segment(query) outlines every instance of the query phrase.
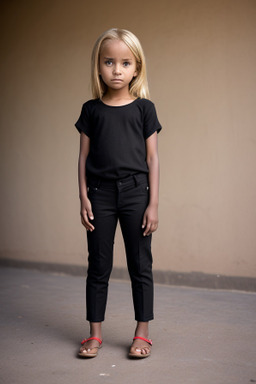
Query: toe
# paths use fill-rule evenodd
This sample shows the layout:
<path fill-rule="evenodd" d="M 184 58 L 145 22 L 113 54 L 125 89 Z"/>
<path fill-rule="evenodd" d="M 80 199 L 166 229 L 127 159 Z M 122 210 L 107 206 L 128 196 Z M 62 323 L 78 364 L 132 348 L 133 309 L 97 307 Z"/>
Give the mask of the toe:
<path fill-rule="evenodd" d="M 133 344 L 130 349 L 130 354 L 136 356 L 134 355 L 141 356 L 145 356 L 150 354 L 151 348 L 147 345 L 144 344 L 146 343 L 142 343 L 137 340 L 136 339 L 133 343 Z"/>

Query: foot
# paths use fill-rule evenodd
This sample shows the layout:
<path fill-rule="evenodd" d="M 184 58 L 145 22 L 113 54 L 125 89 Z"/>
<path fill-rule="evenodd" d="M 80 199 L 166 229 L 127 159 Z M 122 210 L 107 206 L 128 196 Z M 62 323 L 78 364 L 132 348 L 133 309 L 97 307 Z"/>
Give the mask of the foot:
<path fill-rule="evenodd" d="M 78 355 L 81 357 L 96 357 L 98 353 L 98 349 L 100 349 L 101 348 L 102 340 L 96 337 L 92 337 L 82 341 L 82 346 L 79 351 Z"/>
<path fill-rule="evenodd" d="M 152 341 L 145 338 L 143 338 L 137 337 L 139 338 L 134 338 L 133 341 L 132 345 L 130 348 L 129 357 L 141 358 L 150 356 L 151 351 Z"/>

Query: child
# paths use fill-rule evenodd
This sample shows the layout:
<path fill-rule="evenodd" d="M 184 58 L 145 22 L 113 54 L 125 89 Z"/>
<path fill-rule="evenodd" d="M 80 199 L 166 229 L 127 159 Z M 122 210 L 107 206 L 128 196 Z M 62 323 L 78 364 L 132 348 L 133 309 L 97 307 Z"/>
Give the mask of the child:
<path fill-rule="evenodd" d="M 158 201 L 159 165 L 157 147 L 157 134 L 161 129 L 153 103 L 147 99 L 149 95 L 146 75 L 145 58 L 139 41 L 130 31 L 119 29 L 111 29 L 100 36 L 94 47 L 92 55 L 92 70 L 91 77 L 93 98 L 83 105 L 81 114 L 75 126 L 80 133 L 79 178 L 79 189 L 81 204 L 81 221 L 87 231 L 88 249 L 88 270 L 86 290 L 87 319 L 90 323 L 90 338 L 83 340 L 78 354 L 81 358 L 96 357 L 102 342 L 101 324 L 104 319 L 107 299 L 108 282 L 112 268 L 114 238 L 118 219 L 119 220 L 125 245 L 128 269 L 131 280 L 135 315 L 137 325 L 134 338 L 129 353 L 129 357 L 140 358 L 148 357 L 151 351 L 152 341 L 148 339 L 148 322 L 153 319 L 153 292 L 151 238 L 158 225 Z"/>

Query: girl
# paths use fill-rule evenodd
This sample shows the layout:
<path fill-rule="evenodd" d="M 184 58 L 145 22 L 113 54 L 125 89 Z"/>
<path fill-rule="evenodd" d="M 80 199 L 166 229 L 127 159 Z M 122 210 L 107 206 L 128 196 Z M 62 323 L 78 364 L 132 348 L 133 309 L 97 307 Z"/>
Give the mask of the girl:
<path fill-rule="evenodd" d="M 96 357 L 102 342 L 101 324 L 104 319 L 107 299 L 108 282 L 112 268 L 114 237 L 118 219 L 119 220 L 125 245 L 128 270 L 131 279 L 136 325 L 135 336 L 129 352 L 129 357 L 140 358 L 150 356 L 152 342 L 148 337 L 148 322 L 153 319 L 153 292 L 151 238 L 158 225 L 158 201 L 159 165 L 157 147 L 157 134 L 161 129 L 153 103 L 147 99 L 149 95 L 146 75 L 145 58 L 139 41 L 130 31 L 119 29 L 110 29 L 98 38 L 93 50 L 91 79 L 93 98 L 83 105 L 81 114 L 75 126 L 80 133 L 79 178 L 79 189 L 81 204 L 81 221 L 87 231 L 88 249 L 89 254 L 86 290 L 87 319 L 90 323 L 90 337 L 82 341 L 82 346 L 79 351 L 79 357 Z"/>

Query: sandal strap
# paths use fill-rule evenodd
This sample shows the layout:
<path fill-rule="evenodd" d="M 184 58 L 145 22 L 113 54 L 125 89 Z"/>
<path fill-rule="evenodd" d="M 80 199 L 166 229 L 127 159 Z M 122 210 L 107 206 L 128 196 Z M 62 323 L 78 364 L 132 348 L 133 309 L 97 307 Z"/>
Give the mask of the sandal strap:
<path fill-rule="evenodd" d="M 100 346 L 102 344 L 102 340 L 96 337 L 92 337 L 82 340 L 81 345 L 84 345 L 87 341 L 91 340 L 95 340 L 99 342 Z M 97 348 L 96 346 L 95 348 Z"/>
<path fill-rule="evenodd" d="M 150 345 L 152 346 L 152 340 L 151 339 L 147 339 L 142 337 L 137 336 L 133 338 L 133 341 L 137 339 L 139 339 L 145 341 Z"/>

